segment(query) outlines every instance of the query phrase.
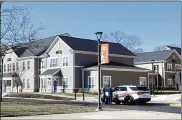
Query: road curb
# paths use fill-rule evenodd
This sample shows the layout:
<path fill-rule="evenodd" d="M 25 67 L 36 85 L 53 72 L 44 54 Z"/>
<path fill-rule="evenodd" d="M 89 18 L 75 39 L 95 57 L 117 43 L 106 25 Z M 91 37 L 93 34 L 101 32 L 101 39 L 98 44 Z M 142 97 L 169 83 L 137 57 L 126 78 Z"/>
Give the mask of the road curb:
<path fill-rule="evenodd" d="M 169 106 L 174 107 L 181 107 L 181 106 L 180 102 L 179 104 L 169 104 Z"/>

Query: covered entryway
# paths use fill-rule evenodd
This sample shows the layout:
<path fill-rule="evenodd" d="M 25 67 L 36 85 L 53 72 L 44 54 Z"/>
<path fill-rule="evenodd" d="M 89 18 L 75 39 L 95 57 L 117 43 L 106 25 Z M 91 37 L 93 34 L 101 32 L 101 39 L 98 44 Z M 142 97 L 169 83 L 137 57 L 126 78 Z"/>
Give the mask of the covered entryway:
<path fill-rule="evenodd" d="M 55 92 L 61 92 L 63 90 L 62 83 L 62 78 L 61 80 L 62 76 L 61 69 L 49 69 L 47 70 L 40 75 L 40 91 L 41 93 L 44 92 L 42 93 L 46 92 L 50 93 Z"/>

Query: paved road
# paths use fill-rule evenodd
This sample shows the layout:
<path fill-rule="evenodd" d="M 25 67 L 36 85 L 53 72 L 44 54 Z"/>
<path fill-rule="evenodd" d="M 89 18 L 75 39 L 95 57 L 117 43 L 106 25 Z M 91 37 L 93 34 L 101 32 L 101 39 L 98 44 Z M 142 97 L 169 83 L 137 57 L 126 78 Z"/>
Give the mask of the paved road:
<path fill-rule="evenodd" d="M 114 104 L 110 106 L 108 105 L 102 105 L 103 108 L 108 108 L 124 110 L 132 110 L 149 111 L 161 112 L 172 113 L 181 114 L 181 108 L 179 107 L 175 107 L 160 105 L 152 103 L 149 103 L 145 105 L 114 105 Z M 32 99 L 16 98 L 3 98 L 2 101 L 5 102 L 32 102 L 36 103 L 53 104 L 64 104 L 75 105 L 88 106 L 92 106 L 97 107 L 97 103 L 88 102 L 76 101 L 70 101 L 66 100 L 68 101 L 52 100 L 40 100 Z"/>

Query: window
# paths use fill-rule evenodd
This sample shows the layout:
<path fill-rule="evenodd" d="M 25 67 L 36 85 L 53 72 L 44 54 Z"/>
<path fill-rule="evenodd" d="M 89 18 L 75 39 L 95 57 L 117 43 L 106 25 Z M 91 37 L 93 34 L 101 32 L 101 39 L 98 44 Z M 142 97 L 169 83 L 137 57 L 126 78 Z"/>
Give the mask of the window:
<path fill-rule="evenodd" d="M 45 79 L 41 79 L 41 84 L 42 82 L 41 86 L 42 84 L 42 88 L 46 88 L 47 86 L 46 82 L 48 81 Z"/>
<path fill-rule="evenodd" d="M 117 87 L 113 90 L 116 91 L 127 91 L 127 88 L 125 87 Z"/>
<path fill-rule="evenodd" d="M 141 86 L 146 86 L 147 85 L 147 81 L 146 77 L 140 77 L 139 80 Z"/>
<path fill-rule="evenodd" d="M 27 88 L 30 88 L 30 79 L 27 79 Z"/>
<path fill-rule="evenodd" d="M 6 72 L 6 64 L 4 64 L 4 72 Z"/>
<path fill-rule="evenodd" d="M 15 63 L 13 63 L 13 73 L 15 70 Z"/>
<path fill-rule="evenodd" d="M 170 88 L 171 87 L 173 86 L 173 82 L 171 78 L 168 78 L 167 80 L 167 84 Z"/>
<path fill-rule="evenodd" d="M 94 88 L 95 86 L 95 77 L 93 76 L 88 76 L 88 88 Z"/>
<path fill-rule="evenodd" d="M 23 86 L 21 87 L 25 88 L 25 79 L 23 79 Z"/>
<path fill-rule="evenodd" d="M 16 65 L 16 69 L 18 72 L 19 68 L 19 63 L 17 61 Z"/>
<path fill-rule="evenodd" d="M 63 88 L 68 88 L 68 79 L 69 78 L 65 77 L 63 79 L 62 86 L 63 84 Z"/>
<path fill-rule="evenodd" d="M 63 62 L 63 66 L 68 66 L 68 56 L 63 56 L 63 61 L 62 59 Z"/>
<path fill-rule="evenodd" d="M 27 68 L 29 71 L 30 67 L 30 61 L 27 61 Z"/>
<path fill-rule="evenodd" d="M 181 65 L 179 64 L 175 64 L 175 70 L 176 72 L 180 72 L 181 70 Z"/>
<path fill-rule="evenodd" d="M 104 85 L 106 89 L 110 87 L 111 85 L 111 76 L 103 76 L 103 87 Z"/>
<path fill-rule="evenodd" d="M 48 78 L 48 82 L 47 80 L 48 84 L 48 86 L 52 86 L 52 82 L 50 78 Z"/>
<path fill-rule="evenodd" d="M 0 74 L 2 71 L 2 65 L 0 65 Z"/>
<path fill-rule="evenodd" d="M 50 59 L 50 67 L 57 67 L 57 58 L 53 58 L 55 59 Z"/>
<path fill-rule="evenodd" d="M 44 69 L 45 67 L 45 60 L 42 60 L 41 63 L 41 68 Z"/>
<path fill-rule="evenodd" d="M 23 62 L 23 70 L 25 70 L 25 62 Z"/>
<path fill-rule="evenodd" d="M 150 90 L 146 87 L 128 87 L 133 91 L 147 91 Z"/>
<path fill-rule="evenodd" d="M 11 72 L 11 64 L 8 64 L 7 67 L 8 67 L 7 70 L 9 72 Z"/>
<path fill-rule="evenodd" d="M 11 61 L 11 58 L 8 58 L 7 61 Z"/>
<path fill-rule="evenodd" d="M 172 64 L 167 64 L 167 71 L 172 71 Z"/>
<path fill-rule="evenodd" d="M 154 70 L 155 72 L 159 72 L 159 65 L 154 65 L 153 71 Z"/>

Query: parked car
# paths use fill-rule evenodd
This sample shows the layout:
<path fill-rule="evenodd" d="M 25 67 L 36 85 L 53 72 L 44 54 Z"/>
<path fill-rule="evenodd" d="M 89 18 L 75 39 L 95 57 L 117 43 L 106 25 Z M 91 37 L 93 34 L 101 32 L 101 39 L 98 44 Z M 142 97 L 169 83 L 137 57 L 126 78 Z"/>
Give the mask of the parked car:
<path fill-rule="evenodd" d="M 121 86 L 117 86 L 113 91 L 113 95 L 112 102 L 115 102 L 117 104 L 123 103 L 124 104 L 135 104 L 133 103 L 145 104 L 145 103 L 150 101 L 151 99 L 150 91 L 149 90 L 146 86 L 132 85 L 123 85 Z M 108 104 L 108 92 L 104 93 L 106 94 L 105 100 L 102 95 L 101 97 L 101 101 L 106 104 Z"/>

